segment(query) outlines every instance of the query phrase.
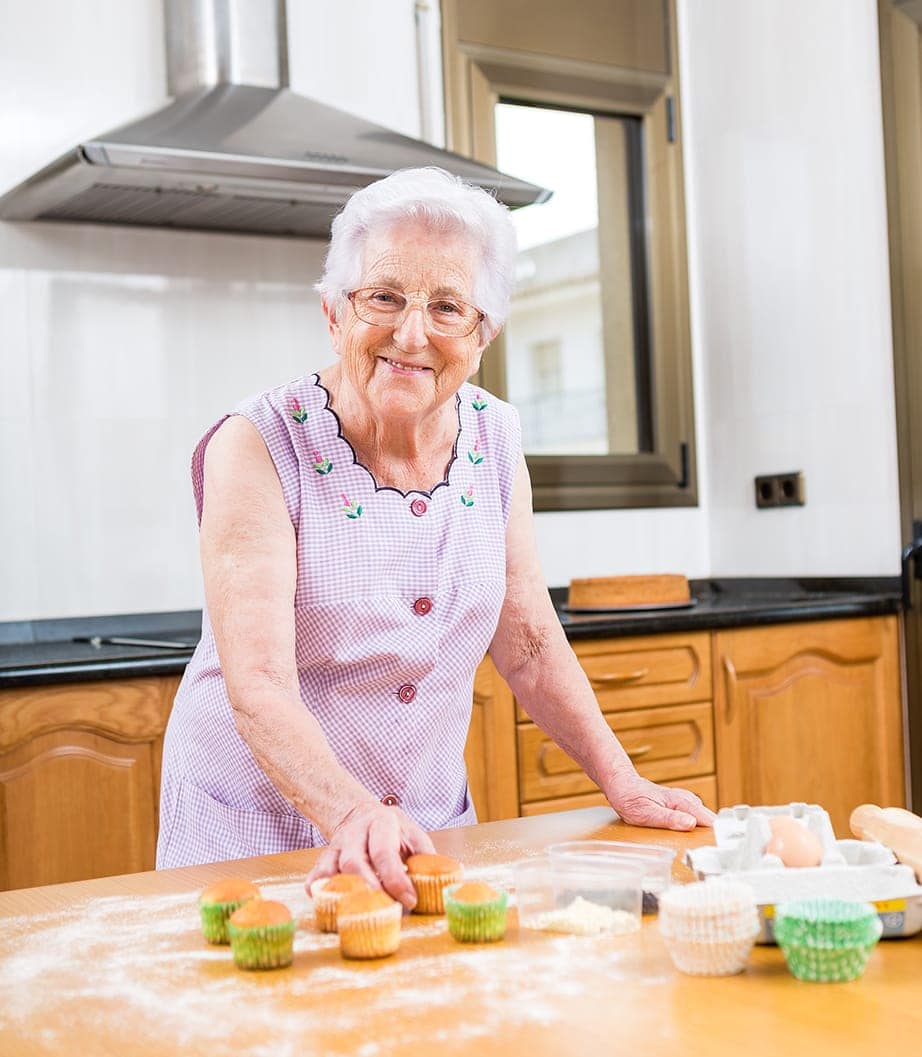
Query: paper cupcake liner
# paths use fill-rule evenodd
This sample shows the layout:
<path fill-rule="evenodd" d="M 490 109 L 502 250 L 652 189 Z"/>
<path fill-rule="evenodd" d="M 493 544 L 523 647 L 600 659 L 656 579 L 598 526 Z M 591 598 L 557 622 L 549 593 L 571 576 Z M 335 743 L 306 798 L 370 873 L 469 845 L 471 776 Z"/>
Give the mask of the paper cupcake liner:
<path fill-rule="evenodd" d="M 400 904 L 396 904 L 363 914 L 354 914 L 338 918 L 338 930 L 340 938 L 340 950 L 343 957 L 355 959 L 379 958 L 393 954 L 399 948 L 402 910 Z"/>
<path fill-rule="evenodd" d="M 808 947 L 779 942 L 787 964 L 792 974 L 799 980 L 818 982 L 834 982 L 858 979 L 863 973 L 871 953 L 876 945 L 876 939 L 871 943 L 861 946 L 830 948 Z"/>
<path fill-rule="evenodd" d="M 754 912 L 744 920 L 730 923 L 716 921 L 691 925 L 686 923 L 660 920 L 660 932 L 664 937 L 691 942 L 716 943 L 743 940 L 757 935 L 761 930 L 757 912 Z"/>
<path fill-rule="evenodd" d="M 785 903 L 776 907 L 774 930 L 776 938 L 793 946 L 831 948 L 861 947 L 874 944 L 881 934 L 882 926 L 876 909 L 872 904 L 828 899 L 816 899 Z"/>
<path fill-rule="evenodd" d="M 708 976 L 720 976 L 733 975 L 743 971 L 755 939 L 754 934 L 749 937 L 722 942 L 706 942 L 671 938 L 667 938 L 667 950 L 676 968 L 687 975 Z"/>
<path fill-rule="evenodd" d="M 285 967 L 291 964 L 293 959 L 293 939 L 296 929 L 296 923 L 292 921 L 285 924 L 240 928 L 229 922 L 228 929 L 234 961 L 238 968 L 250 970 L 261 970 Z"/>
<path fill-rule="evenodd" d="M 725 919 L 733 915 L 745 915 L 756 906 L 754 892 L 747 884 L 726 879 L 672 886 L 660 895 L 660 914 L 674 914 L 701 921 L 717 918 Z"/>
<path fill-rule="evenodd" d="M 314 905 L 314 911 L 315 925 L 320 932 L 333 933 L 337 932 L 337 908 L 340 901 L 346 893 L 342 892 L 329 892 L 325 890 L 329 878 L 325 878 L 314 882 L 311 886 L 310 894 Z"/>
<path fill-rule="evenodd" d="M 473 943 L 492 942 L 502 940 L 505 934 L 506 920 L 507 893 L 501 892 L 499 898 L 493 901 L 476 904 L 460 902 L 452 898 L 457 885 L 446 886 L 443 896 L 449 932 L 456 941 Z"/>
<path fill-rule="evenodd" d="M 443 897 L 443 888 L 460 882 L 462 878 L 461 870 L 436 875 L 410 875 L 417 893 L 417 903 L 412 913 L 417 914 L 445 914 L 445 907 Z"/>
<path fill-rule="evenodd" d="M 225 945 L 230 942 L 228 932 L 228 920 L 232 913 L 249 900 L 240 900 L 229 902 L 200 904 L 200 911 L 203 936 L 209 943 L 217 945 Z"/>

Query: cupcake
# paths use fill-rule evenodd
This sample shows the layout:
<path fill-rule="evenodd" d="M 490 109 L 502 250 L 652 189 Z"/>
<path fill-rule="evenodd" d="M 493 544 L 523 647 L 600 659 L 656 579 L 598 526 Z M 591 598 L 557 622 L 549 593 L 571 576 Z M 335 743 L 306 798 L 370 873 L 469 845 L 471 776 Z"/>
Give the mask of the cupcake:
<path fill-rule="evenodd" d="M 271 969 L 291 965 L 293 958 L 293 941 L 296 925 L 288 909 L 281 903 L 259 899 L 248 900 L 232 914 L 228 922 L 228 931 L 235 964 L 241 969 Z"/>
<path fill-rule="evenodd" d="M 227 921 L 231 914 L 247 901 L 260 897 L 260 892 L 257 886 L 248 881 L 237 879 L 227 879 L 211 886 L 201 894 L 199 902 L 203 935 L 208 942 L 214 944 L 227 944 L 229 940 L 227 929 Z"/>
<path fill-rule="evenodd" d="M 443 893 L 449 932 L 457 942 L 491 942 L 501 940 L 505 934 L 507 894 L 479 881 L 471 881 L 447 886 Z"/>
<path fill-rule="evenodd" d="M 817 982 L 854 980 L 862 975 L 870 955 L 882 932 L 882 924 L 875 907 L 871 904 L 832 899 L 812 899 L 781 904 L 775 908 L 774 934 L 791 972 L 797 979 Z"/>
<path fill-rule="evenodd" d="M 409 857 L 406 861 L 408 873 L 417 893 L 417 903 L 413 912 L 419 914 L 443 914 L 445 910 L 442 893 L 445 886 L 461 882 L 463 870 L 460 862 L 452 858 L 436 854 L 417 854 Z"/>
<path fill-rule="evenodd" d="M 340 950 L 343 957 L 357 959 L 380 958 L 394 953 L 399 948 L 402 906 L 383 892 L 369 889 L 344 896 L 337 906 L 337 925 L 340 938 Z"/>
<path fill-rule="evenodd" d="M 337 932 L 337 905 L 345 895 L 370 890 L 368 884 L 356 874 L 338 874 L 328 878 L 323 878 L 313 882 L 310 888 L 310 894 L 314 904 L 315 921 L 319 932 Z"/>

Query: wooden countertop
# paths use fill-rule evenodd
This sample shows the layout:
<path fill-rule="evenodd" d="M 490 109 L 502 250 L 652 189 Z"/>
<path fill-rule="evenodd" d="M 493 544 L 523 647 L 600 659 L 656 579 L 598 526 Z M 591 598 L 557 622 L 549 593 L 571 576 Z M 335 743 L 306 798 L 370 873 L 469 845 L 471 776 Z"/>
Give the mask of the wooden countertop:
<path fill-rule="evenodd" d="M 652 1057 L 739 1054 L 755 1057 L 801 1054 L 872 1055 L 915 1051 L 922 1033 L 922 1004 L 919 1000 L 922 937 L 880 942 L 862 979 L 841 985 L 796 982 L 776 947 L 755 947 L 745 974 L 728 978 L 691 978 L 674 971 L 653 918 L 633 935 L 603 938 L 565 937 L 519 931 L 512 911 L 506 940 L 499 944 L 462 947 L 449 938 L 442 918 L 405 917 L 401 950 L 392 958 L 370 963 L 345 962 L 338 953 L 337 938 L 313 932 L 301 881 L 316 852 L 305 851 L 219 864 L 0 893 L 0 1053 L 3 1057 L 206 1054 L 263 1057 L 451 1055 L 548 1057 L 624 1053 Z M 509 878 L 508 864 L 559 840 L 589 837 L 667 843 L 680 850 L 711 841 L 709 830 L 683 835 L 625 827 L 604 807 L 437 832 L 437 848 L 464 861 L 469 875 L 501 883 Z M 293 967 L 268 973 L 245 973 L 234 969 L 228 948 L 209 947 L 199 934 L 196 896 L 208 883 L 229 875 L 265 882 L 264 895 L 284 901 L 301 920 Z M 677 863 L 676 878 L 688 880 L 688 872 Z"/>

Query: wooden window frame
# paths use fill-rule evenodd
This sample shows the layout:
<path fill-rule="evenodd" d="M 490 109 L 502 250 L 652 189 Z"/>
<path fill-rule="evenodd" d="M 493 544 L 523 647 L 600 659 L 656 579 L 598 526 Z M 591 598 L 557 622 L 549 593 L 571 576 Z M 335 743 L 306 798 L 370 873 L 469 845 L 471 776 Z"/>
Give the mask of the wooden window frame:
<path fill-rule="evenodd" d="M 665 35 L 660 69 L 642 69 L 496 46 L 459 37 L 459 14 L 465 0 L 442 0 L 443 65 L 445 76 L 446 130 L 449 149 L 493 165 L 496 161 L 493 110 L 499 99 L 528 101 L 642 118 L 645 149 L 646 224 L 649 232 L 648 253 L 652 375 L 650 449 L 633 455 L 527 455 L 535 510 L 697 506 L 697 488 L 681 138 L 674 0 L 664 0 L 662 14 Z M 479 382 L 502 399 L 506 395 L 505 345 L 501 334 L 484 360 Z M 559 17 L 575 18 L 571 10 Z"/>

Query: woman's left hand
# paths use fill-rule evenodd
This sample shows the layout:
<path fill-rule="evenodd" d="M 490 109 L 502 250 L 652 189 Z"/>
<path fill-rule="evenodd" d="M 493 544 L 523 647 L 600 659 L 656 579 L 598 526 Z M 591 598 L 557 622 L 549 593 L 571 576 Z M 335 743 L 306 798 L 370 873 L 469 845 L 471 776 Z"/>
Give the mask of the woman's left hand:
<path fill-rule="evenodd" d="M 684 789 L 658 785 L 642 777 L 635 772 L 621 773 L 606 783 L 605 793 L 621 820 L 631 825 L 686 831 L 693 829 L 698 825 L 711 826 L 715 817 L 714 813 L 704 805 L 697 795 Z"/>

